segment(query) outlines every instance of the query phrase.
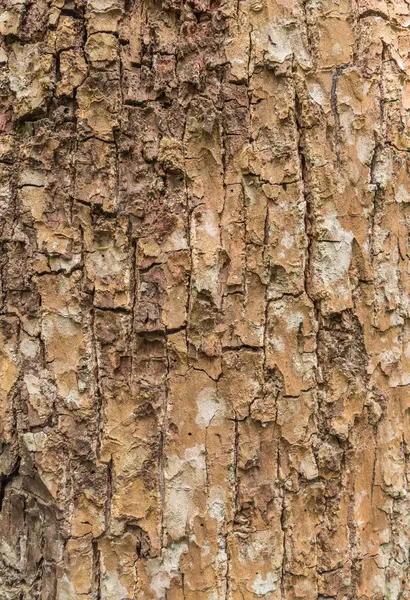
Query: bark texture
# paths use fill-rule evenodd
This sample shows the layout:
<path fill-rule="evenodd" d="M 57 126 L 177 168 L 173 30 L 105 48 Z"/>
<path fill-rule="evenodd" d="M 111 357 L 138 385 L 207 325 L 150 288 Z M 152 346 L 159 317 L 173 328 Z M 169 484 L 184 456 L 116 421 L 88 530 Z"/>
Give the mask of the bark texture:
<path fill-rule="evenodd" d="M 0 96 L 1 255 L 0 374 L 0 599 L 5 600 L 324 600 L 410 599 L 410 470 L 410 249 L 410 9 L 405 0 L 22 0 L 1 0 Z"/>

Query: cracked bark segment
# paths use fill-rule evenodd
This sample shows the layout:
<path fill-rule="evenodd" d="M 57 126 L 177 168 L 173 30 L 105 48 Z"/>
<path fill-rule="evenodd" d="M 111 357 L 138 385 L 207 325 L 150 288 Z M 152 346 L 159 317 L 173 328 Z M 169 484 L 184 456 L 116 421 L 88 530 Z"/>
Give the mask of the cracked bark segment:
<path fill-rule="evenodd" d="M 115 72 L 106 71 L 99 75 L 92 73 L 78 89 L 77 93 L 78 107 L 78 123 L 80 135 L 85 138 L 90 137 L 95 137 L 107 141 L 113 141 L 113 131 L 118 125 L 119 86 Z"/>
<path fill-rule="evenodd" d="M 53 57 L 51 53 L 43 53 L 40 43 L 29 44 L 23 45 L 16 41 L 10 49 L 10 54 L 8 58 L 9 78 L 10 91 L 14 96 L 13 111 L 16 118 L 26 117 L 39 110 L 44 109 L 47 99 L 51 97 L 53 90 L 53 80 L 52 75 Z"/>
<path fill-rule="evenodd" d="M 266 354 L 267 366 L 272 369 L 277 368 L 283 380 L 284 393 L 289 396 L 299 396 L 302 391 L 306 391 L 314 385 L 316 361 L 316 331 L 313 310 L 310 303 L 304 295 L 296 298 L 285 296 L 278 300 L 270 302 L 268 306 L 267 319 Z"/>
<path fill-rule="evenodd" d="M 74 194 L 76 199 L 89 204 L 97 204 L 102 206 L 102 209 L 108 213 L 114 212 L 116 204 L 116 152 L 113 144 L 106 143 L 98 139 L 92 138 L 78 144 L 75 167 L 76 171 Z"/>
<path fill-rule="evenodd" d="M 409 9 L 405 2 L 278 2 L 274 0 L 214 1 L 39 0 L 32 3 L 3 0 L 0 21 L 0 281 L 0 598 L 38 600 L 242 600 L 405 599 L 409 593 L 409 401 L 409 203 Z"/>

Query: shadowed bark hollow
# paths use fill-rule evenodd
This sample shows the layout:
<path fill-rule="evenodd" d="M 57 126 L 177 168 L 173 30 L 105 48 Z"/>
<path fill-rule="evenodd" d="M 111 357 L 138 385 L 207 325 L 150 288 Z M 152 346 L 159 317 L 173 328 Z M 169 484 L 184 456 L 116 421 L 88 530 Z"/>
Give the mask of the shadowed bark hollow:
<path fill-rule="evenodd" d="M 402 0 L 0 0 L 0 278 L 0 600 L 402 600 L 409 599 L 410 499 L 409 492 L 410 386 L 410 7 Z"/>

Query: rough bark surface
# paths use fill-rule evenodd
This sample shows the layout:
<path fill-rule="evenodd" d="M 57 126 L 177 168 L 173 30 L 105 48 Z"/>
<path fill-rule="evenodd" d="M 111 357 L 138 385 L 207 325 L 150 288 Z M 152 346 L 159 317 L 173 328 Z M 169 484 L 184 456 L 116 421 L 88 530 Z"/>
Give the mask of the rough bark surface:
<path fill-rule="evenodd" d="M 404 0 L 92 0 L 0 0 L 0 96 L 1 343 L 0 350 L 0 598 L 6 600 L 230 600 L 409 599 L 410 455 L 410 248 L 410 9 Z"/>

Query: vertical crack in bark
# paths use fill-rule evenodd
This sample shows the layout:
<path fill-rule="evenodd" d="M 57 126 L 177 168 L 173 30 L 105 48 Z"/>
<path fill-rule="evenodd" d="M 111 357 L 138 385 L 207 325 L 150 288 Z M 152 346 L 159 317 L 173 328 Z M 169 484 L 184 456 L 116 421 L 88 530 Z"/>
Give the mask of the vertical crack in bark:
<path fill-rule="evenodd" d="M 93 554 L 93 579 L 92 600 L 101 600 L 101 580 L 100 557 L 100 552 L 98 546 L 98 540 L 93 540 L 92 544 Z"/>
<path fill-rule="evenodd" d="M 338 67 L 333 75 L 332 80 L 330 103 L 334 121 L 334 140 L 336 159 L 336 164 L 337 170 L 340 170 L 341 168 L 340 145 L 342 141 L 342 134 L 337 95 L 338 91 L 338 82 L 340 75 L 347 66 L 341 66 L 343 67 Z"/>
<path fill-rule="evenodd" d="M 114 469 L 113 461 L 112 456 L 107 465 L 107 487 L 105 500 L 104 521 L 104 531 L 109 534 L 111 527 L 111 516 L 113 493 Z"/>
<path fill-rule="evenodd" d="M 100 380 L 100 372 L 98 354 L 98 348 L 96 339 L 95 322 L 95 314 L 94 299 L 90 314 L 90 329 L 93 354 L 93 359 L 95 379 L 95 392 L 96 414 L 96 455 L 100 458 L 103 432 L 103 412 L 104 406 L 103 393 Z"/>
<path fill-rule="evenodd" d="M 130 363 L 130 388 L 133 389 L 134 358 L 135 325 L 136 314 L 136 310 L 138 299 L 138 293 L 139 285 L 137 263 L 137 251 L 138 239 L 132 239 L 132 226 L 129 222 L 129 233 L 131 240 L 131 250 L 130 254 L 131 258 L 131 263 L 130 294 L 131 298 L 130 333 L 129 345 Z"/>
<path fill-rule="evenodd" d="M 160 541 L 161 553 L 165 548 L 164 541 L 166 532 L 165 523 L 166 484 L 165 479 L 166 457 L 165 453 L 168 427 L 168 406 L 170 366 L 168 344 L 168 334 L 167 331 L 165 337 L 166 359 L 166 370 L 164 390 L 164 401 L 162 409 L 159 448 L 159 477 L 160 511 L 161 518 L 160 529 Z"/>

